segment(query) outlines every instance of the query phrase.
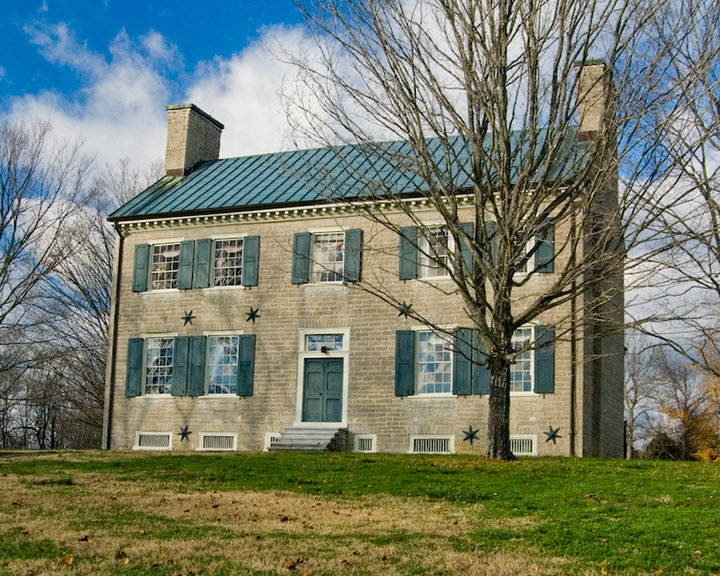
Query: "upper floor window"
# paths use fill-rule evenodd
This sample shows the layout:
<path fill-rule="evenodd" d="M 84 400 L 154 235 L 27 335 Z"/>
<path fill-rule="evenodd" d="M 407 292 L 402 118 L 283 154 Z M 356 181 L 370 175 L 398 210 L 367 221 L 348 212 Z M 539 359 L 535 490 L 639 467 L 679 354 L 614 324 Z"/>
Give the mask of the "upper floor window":
<path fill-rule="evenodd" d="M 212 286 L 256 286 L 258 282 L 259 256 L 259 236 L 244 236 L 239 238 L 190 240 L 153 244 L 137 244 L 134 255 L 132 292 L 143 292 L 149 290 L 206 288 Z"/>
<path fill-rule="evenodd" d="M 160 244 L 152 246 L 151 288 L 154 290 L 171 289 L 177 288 L 180 262 L 180 243 L 173 243 L 171 244 Z"/>
<path fill-rule="evenodd" d="M 344 256 L 345 232 L 334 232 L 332 233 L 316 233 L 312 235 L 311 276 L 311 282 L 339 282 L 343 280 L 344 264 Z"/>
<path fill-rule="evenodd" d="M 442 226 L 433 226 L 425 229 L 418 241 L 419 249 L 418 259 L 419 269 L 419 276 L 423 278 L 447 276 L 448 271 L 450 248 L 449 236 L 446 227 Z"/>
<path fill-rule="evenodd" d="M 343 231 L 321 232 L 308 232 L 295 234 L 293 242 L 292 277 L 292 283 L 297 284 L 331 282 L 356 282 L 360 280 L 361 268 L 362 229 L 350 229 Z"/>
<path fill-rule="evenodd" d="M 219 239 L 214 241 L 213 282 L 213 286 L 237 286 L 242 284 L 243 260 L 243 252 L 244 238 L 236 238 L 234 239 Z"/>

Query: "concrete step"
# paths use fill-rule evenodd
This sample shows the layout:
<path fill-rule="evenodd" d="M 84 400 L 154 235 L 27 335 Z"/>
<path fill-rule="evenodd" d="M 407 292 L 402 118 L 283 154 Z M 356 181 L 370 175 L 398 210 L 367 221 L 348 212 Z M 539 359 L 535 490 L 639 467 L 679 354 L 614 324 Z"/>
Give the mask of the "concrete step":
<path fill-rule="evenodd" d="M 305 425 L 285 428 L 278 439 L 274 440 L 270 445 L 269 450 L 274 451 L 289 451 L 293 450 L 304 451 L 313 451 L 346 450 L 347 434 L 347 429 L 343 428 L 315 428 Z"/>

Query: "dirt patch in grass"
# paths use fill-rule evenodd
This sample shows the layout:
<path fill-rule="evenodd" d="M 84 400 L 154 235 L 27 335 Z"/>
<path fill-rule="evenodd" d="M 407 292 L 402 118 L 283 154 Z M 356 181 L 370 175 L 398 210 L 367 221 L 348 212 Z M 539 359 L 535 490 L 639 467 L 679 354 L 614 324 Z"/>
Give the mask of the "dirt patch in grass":
<path fill-rule="evenodd" d="M 463 506 L 420 498 L 382 496 L 343 500 L 294 493 L 249 491 L 177 493 L 163 486 L 161 481 L 117 481 L 110 475 L 73 473 L 71 479 L 64 473 L 55 477 L 29 479 L 10 475 L 0 477 L 0 539 L 12 537 L 26 552 L 21 558 L 9 551 L 0 560 L 0 573 L 15 574 L 183 574 L 318 574 L 469 574 L 503 576 L 562 573 L 562 560 L 544 558 L 532 551 L 520 554 L 475 546 L 471 534 L 484 529 L 522 530 L 532 523 L 530 519 L 484 520 L 482 504 Z M 40 543 L 51 543 L 55 558 L 42 557 Z M 27 554 L 36 545 L 38 554 Z"/>

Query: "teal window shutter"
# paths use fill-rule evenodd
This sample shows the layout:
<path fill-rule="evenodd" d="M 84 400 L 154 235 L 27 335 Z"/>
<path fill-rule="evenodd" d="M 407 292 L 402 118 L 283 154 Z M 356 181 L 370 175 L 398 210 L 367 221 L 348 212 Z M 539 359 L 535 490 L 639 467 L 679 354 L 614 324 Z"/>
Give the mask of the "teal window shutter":
<path fill-rule="evenodd" d="M 180 245 L 180 252 L 178 270 L 178 282 L 177 287 L 181 290 L 187 290 L 193 287 L 192 281 L 194 260 L 195 242 L 193 241 L 183 241 Z"/>
<path fill-rule="evenodd" d="M 187 394 L 190 396 L 199 396 L 204 394 L 205 388 L 205 369 L 206 347 L 206 336 L 193 336 L 189 338 L 188 370 L 187 368 L 188 380 Z"/>
<path fill-rule="evenodd" d="M 362 241 L 362 229 L 350 229 L 345 232 L 345 249 L 344 272 L 344 280 L 347 282 L 358 282 L 361 277 L 361 263 Z"/>
<path fill-rule="evenodd" d="M 142 338 L 130 338 L 128 342 L 126 370 L 126 378 L 125 397 L 136 397 L 141 395 L 141 389 L 143 377 L 143 362 L 144 342 Z"/>
<path fill-rule="evenodd" d="M 406 280 L 417 278 L 418 272 L 417 237 L 417 226 L 401 227 L 400 234 L 399 261 L 399 279 Z"/>
<path fill-rule="evenodd" d="M 547 222 L 538 232 L 536 238 L 535 265 L 535 271 L 542 273 L 550 273 L 554 272 L 554 222 Z"/>
<path fill-rule="evenodd" d="M 133 280 L 132 287 L 132 292 L 142 292 L 147 291 L 148 286 L 150 253 L 151 247 L 149 244 L 140 244 L 135 246 L 134 255 Z"/>
<path fill-rule="evenodd" d="M 472 382 L 472 330 L 461 328 L 455 331 L 454 338 L 453 370 L 452 393 L 459 395 L 467 395 L 471 394 Z"/>
<path fill-rule="evenodd" d="M 246 236 L 243 241 L 242 286 L 256 286 L 258 282 L 259 250 L 259 244 L 260 240 L 259 236 Z"/>
<path fill-rule="evenodd" d="M 212 253 L 214 242 L 212 239 L 201 239 L 196 242 L 194 263 L 193 276 L 193 288 L 205 288 L 210 287 L 212 258 Z"/>
<path fill-rule="evenodd" d="M 255 335 L 240 335 L 239 340 L 237 381 L 237 396 L 253 396 L 254 376 L 255 336 Z"/>
<path fill-rule="evenodd" d="M 484 347 L 481 342 L 477 331 L 473 331 L 473 394 L 480 395 L 488 395 L 490 392 L 490 372 L 486 365 L 487 356 Z"/>
<path fill-rule="evenodd" d="M 406 396 L 414 394 L 415 386 L 415 332 L 410 330 L 396 331 L 395 379 L 395 396 Z"/>
<path fill-rule="evenodd" d="M 292 284 L 301 284 L 308 283 L 309 279 L 310 252 L 311 246 L 311 233 L 297 233 L 294 235 L 293 248 L 292 271 Z"/>
<path fill-rule="evenodd" d="M 540 394 L 545 394 L 554 393 L 554 340 L 555 338 L 554 329 L 544 326 L 537 326 L 534 328 L 535 348 L 535 357 L 534 392 Z"/>
<path fill-rule="evenodd" d="M 467 275 L 472 273 L 473 267 L 473 262 L 471 246 L 466 238 L 461 238 L 460 250 L 463 266 L 463 274 Z M 470 222 L 461 223 L 463 233 L 471 240 L 468 241 L 472 242 L 474 238 L 474 229 L 475 231 L 474 223 Z"/>
<path fill-rule="evenodd" d="M 172 379 L 170 393 L 174 396 L 187 396 L 189 348 L 189 337 L 175 337 L 174 342 Z"/>

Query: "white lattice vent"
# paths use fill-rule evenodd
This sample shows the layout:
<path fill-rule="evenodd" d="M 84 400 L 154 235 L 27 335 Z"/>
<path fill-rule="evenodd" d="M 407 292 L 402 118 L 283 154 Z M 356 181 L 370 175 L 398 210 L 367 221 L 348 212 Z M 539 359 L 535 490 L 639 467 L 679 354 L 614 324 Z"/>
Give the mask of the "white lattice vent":
<path fill-rule="evenodd" d="M 280 433 L 272 432 L 268 432 L 265 436 L 264 451 L 268 451 L 272 443 L 280 439 Z"/>
<path fill-rule="evenodd" d="M 454 436 L 410 436 L 410 452 L 424 454 L 446 454 L 454 452 Z"/>
<path fill-rule="evenodd" d="M 376 452 L 377 435 L 355 435 L 354 440 L 354 452 L 372 453 Z"/>
<path fill-rule="evenodd" d="M 510 447 L 513 454 L 517 456 L 533 456 L 537 455 L 537 435 L 510 435 Z"/>
<path fill-rule="evenodd" d="M 201 431 L 198 450 L 211 451 L 233 451 L 237 449 L 237 435 L 230 433 L 202 433 Z"/>
<path fill-rule="evenodd" d="M 135 444 L 132 449 L 139 450 L 168 450 L 172 449 L 172 437 L 170 432 L 153 432 L 137 431 L 135 435 Z"/>

